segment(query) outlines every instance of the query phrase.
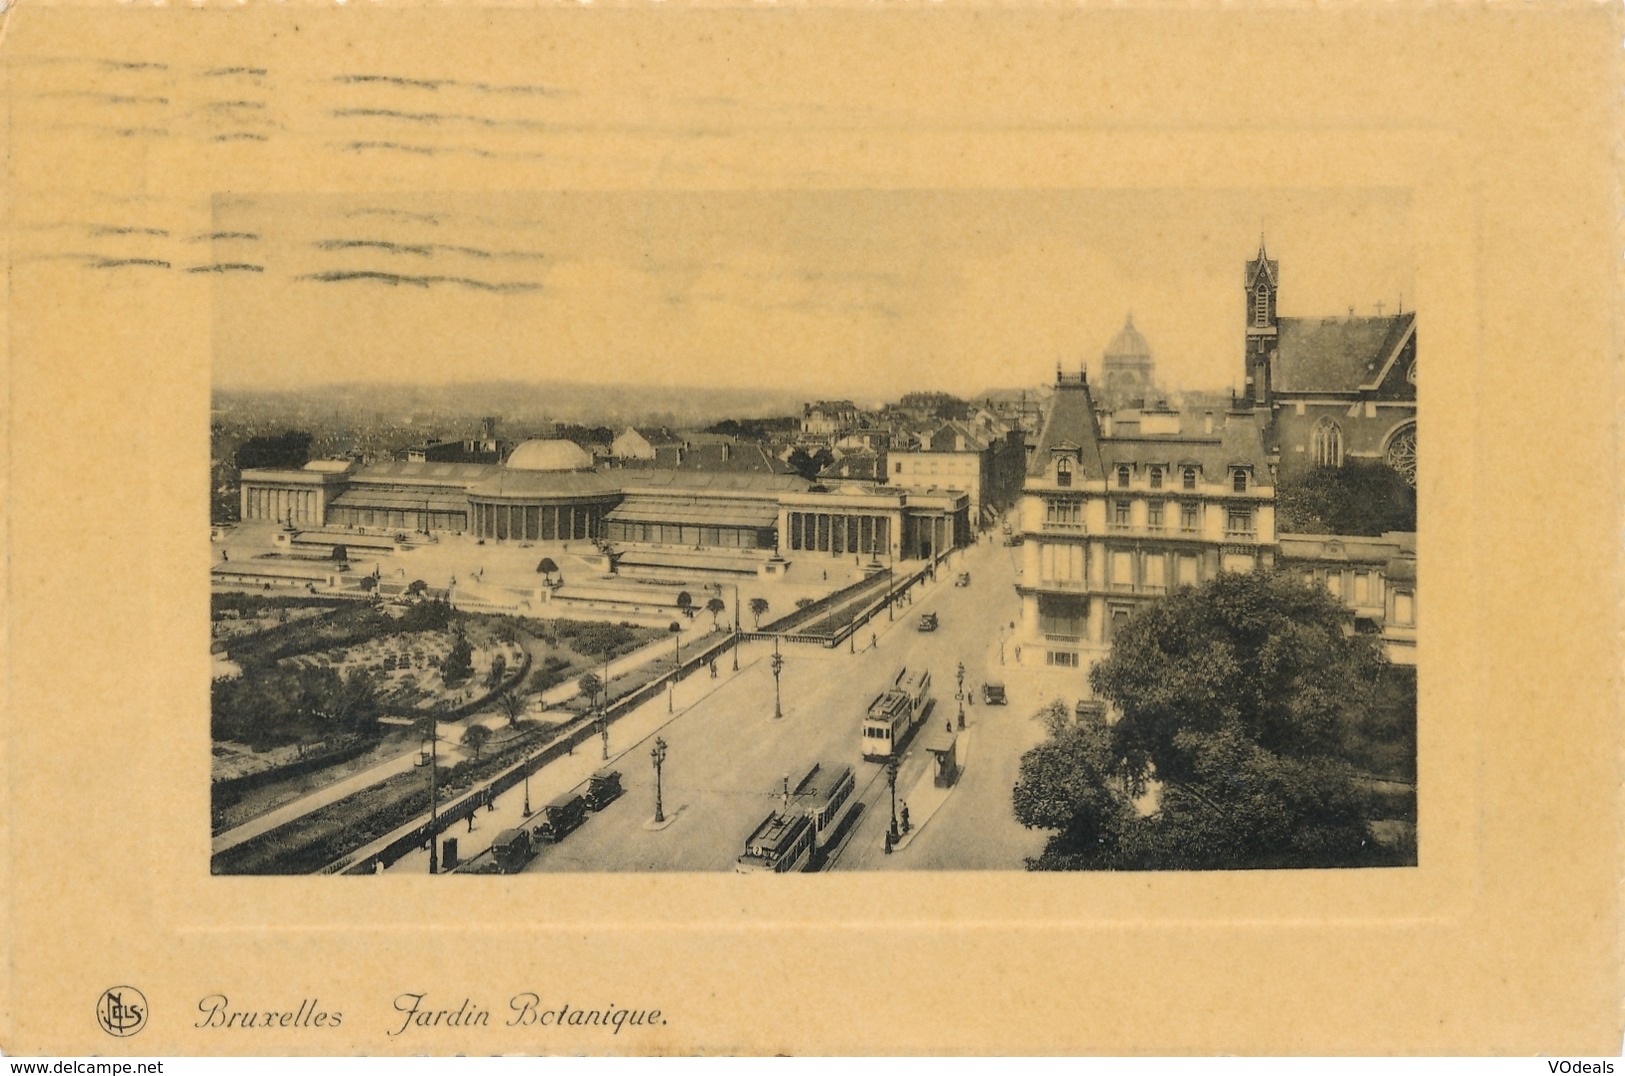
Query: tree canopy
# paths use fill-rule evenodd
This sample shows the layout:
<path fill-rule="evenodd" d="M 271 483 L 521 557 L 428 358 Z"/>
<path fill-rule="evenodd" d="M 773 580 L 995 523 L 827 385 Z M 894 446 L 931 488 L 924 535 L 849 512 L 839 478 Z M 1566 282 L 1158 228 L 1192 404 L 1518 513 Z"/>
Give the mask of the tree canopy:
<path fill-rule="evenodd" d="M 809 480 L 814 479 L 825 469 L 831 465 L 835 459 L 833 453 L 829 448 L 820 446 L 810 454 L 804 447 L 798 446 L 791 451 L 785 462 L 794 473 Z"/>
<path fill-rule="evenodd" d="M 1350 744 L 1371 734 L 1369 715 L 1388 668 L 1375 640 L 1349 631 L 1349 612 L 1329 594 L 1281 575 L 1224 573 L 1202 588 L 1187 588 L 1142 609 L 1118 629 L 1110 655 L 1091 670 L 1090 685 L 1121 714 L 1115 725 L 1072 724 L 1064 710 L 1047 715 L 1051 736 L 1023 758 L 1013 801 L 1023 825 L 1056 831 L 1033 867 L 1067 869 L 1202 869 L 1357 865 L 1384 861 L 1367 833 L 1373 804 L 1356 783 Z M 1149 788 L 1156 792 L 1156 808 L 1146 815 L 1134 803 Z"/>
<path fill-rule="evenodd" d="M 265 468 L 302 468 L 309 460 L 313 435 L 308 432 L 290 430 L 278 435 L 264 435 L 247 438 L 239 447 L 235 457 L 238 469 Z"/>
<path fill-rule="evenodd" d="M 1281 480 L 1276 486 L 1277 525 L 1279 532 L 1377 536 L 1388 531 L 1416 531 L 1416 492 L 1403 476 L 1383 462 L 1350 460 L 1339 468 L 1319 467 L 1293 478 Z"/>

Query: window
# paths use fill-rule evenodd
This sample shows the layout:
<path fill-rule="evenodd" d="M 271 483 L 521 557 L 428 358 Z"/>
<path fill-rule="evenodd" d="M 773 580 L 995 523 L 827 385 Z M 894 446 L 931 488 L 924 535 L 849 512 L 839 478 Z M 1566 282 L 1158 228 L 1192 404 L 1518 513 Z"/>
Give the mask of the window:
<path fill-rule="evenodd" d="M 1332 596 L 1340 598 L 1343 596 L 1343 575 L 1341 571 L 1335 570 L 1328 570 L 1326 577 L 1326 589 Z"/>
<path fill-rule="evenodd" d="M 1196 555 L 1181 555 L 1178 559 L 1178 584 L 1183 585 L 1195 585 L 1198 581 L 1198 564 Z"/>
<path fill-rule="evenodd" d="M 1239 493 L 1246 492 L 1248 485 L 1248 478 L 1246 470 L 1242 468 L 1235 468 L 1232 472 L 1232 483 L 1233 491 Z"/>
<path fill-rule="evenodd" d="M 1180 508 L 1180 528 L 1182 533 L 1192 534 L 1197 532 L 1199 525 L 1199 505 L 1194 502 L 1182 502 Z"/>
<path fill-rule="evenodd" d="M 1354 575 L 1353 600 L 1355 604 L 1364 605 L 1369 604 L 1371 599 L 1370 588 L 1370 574 L 1365 571 L 1358 571 Z"/>
<path fill-rule="evenodd" d="M 1267 287 L 1261 283 L 1255 291 L 1254 300 L 1254 323 L 1258 326 L 1264 326 L 1268 324 L 1269 303 L 1269 295 Z"/>
<path fill-rule="evenodd" d="M 1123 589 L 1132 588 L 1134 580 L 1133 575 L 1133 555 L 1127 551 L 1113 551 L 1110 556 L 1111 584 L 1114 588 Z"/>
<path fill-rule="evenodd" d="M 903 470 L 903 463 L 899 461 L 895 463 L 895 468 L 894 473 L 901 474 Z"/>
<path fill-rule="evenodd" d="M 1328 418 L 1322 418 L 1313 429 L 1311 437 L 1311 454 L 1315 465 L 1321 467 L 1341 467 L 1343 459 L 1342 442 L 1340 425 Z"/>
<path fill-rule="evenodd" d="M 1144 563 L 1144 582 L 1147 588 L 1156 591 L 1161 591 L 1166 587 L 1167 579 L 1166 555 L 1161 553 L 1150 553 L 1145 556 Z"/>
<path fill-rule="evenodd" d="M 1078 527 L 1082 526 L 1081 509 L 1081 501 L 1046 500 L 1046 524 L 1050 526 L 1065 527 Z"/>
<path fill-rule="evenodd" d="M 1079 656 L 1076 652 L 1062 651 L 1046 651 L 1046 664 L 1052 666 L 1074 668 L 1079 667 Z"/>
<path fill-rule="evenodd" d="M 1226 510 L 1226 535 L 1232 537 L 1251 537 L 1253 533 L 1253 514 L 1251 508 L 1239 508 L 1233 507 Z"/>
<path fill-rule="evenodd" d="M 1406 591 L 1396 591 L 1394 599 L 1394 621 L 1395 625 L 1412 626 L 1415 621 L 1414 596 L 1412 592 Z"/>
<path fill-rule="evenodd" d="M 1163 485 L 1163 469 L 1160 467 L 1151 467 L 1149 473 L 1149 478 L 1150 488 L 1155 489 L 1161 489 Z"/>
<path fill-rule="evenodd" d="M 1126 528 L 1130 527 L 1131 511 L 1131 502 L 1126 500 L 1118 500 L 1113 503 L 1113 526 L 1119 528 Z"/>
<path fill-rule="evenodd" d="M 1082 583 L 1084 579 L 1084 549 L 1082 545 L 1067 543 L 1042 543 L 1040 547 L 1040 579 L 1046 582 L 1057 583 Z"/>
<path fill-rule="evenodd" d="M 1157 531 L 1162 530 L 1164 525 L 1164 504 L 1160 501 L 1153 501 L 1148 503 L 1147 514 L 1147 523 L 1150 530 Z"/>
<path fill-rule="evenodd" d="M 1058 486 L 1069 487 L 1072 483 L 1072 461 L 1065 457 L 1059 457 L 1056 462 L 1056 481 Z"/>
<path fill-rule="evenodd" d="M 1128 488 L 1130 484 L 1131 470 L 1128 465 L 1119 465 L 1116 470 L 1117 484 L 1119 488 Z"/>
<path fill-rule="evenodd" d="M 1086 635 L 1087 613 L 1087 600 L 1082 598 L 1041 595 L 1039 599 L 1039 630 L 1043 635 L 1067 638 L 1082 638 Z"/>
<path fill-rule="evenodd" d="M 1183 468 L 1182 475 L 1182 481 L 1183 489 L 1188 490 L 1192 490 L 1196 489 L 1197 479 L 1197 468 L 1189 466 Z"/>

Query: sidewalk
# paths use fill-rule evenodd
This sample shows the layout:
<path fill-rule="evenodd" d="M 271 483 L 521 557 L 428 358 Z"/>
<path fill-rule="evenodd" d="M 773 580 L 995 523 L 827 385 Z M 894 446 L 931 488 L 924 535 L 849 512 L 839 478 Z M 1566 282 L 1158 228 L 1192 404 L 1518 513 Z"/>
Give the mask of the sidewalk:
<path fill-rule="evenodd" d="M 211 855 L 227 850 L 351 795 L 416 767 L 419 752 L 409 750 L 391 759 L 313 792 L 212 837 Z M 664 638 L 609 662 L 610 677 L 623 676 L 663 658 L 671 644 Z M 446 756 L 458 751 L 455 732 L 472 723 L 489 723 L 495 715 L 475 714 L 459 722 L 442 724 L 442 765 L 449 765 L 457 759 Z M 549 712 L 580 695 L 576 680 L 553 686 L 540 696 Z M 561 719 L 573 720 L 576 715 L 564 710 L 560 715 Z M 590 670 L 601 675 L 602 665 Z"/>
<path fill-rule="evenodd" d="M 894 852 L 900 852 L 908 847 L 930 819 L 945 802 L 963 778 L 970 757 L 971 731 L 967 729 L 957 732 L 957 753 L 960 772 L 953 786 L 938 787 L 934 780 L 934 765 L 929 765 L 906 796 L 899 793 L 899 804 L 908 804 L 910 828 L 893 845 Z"/>

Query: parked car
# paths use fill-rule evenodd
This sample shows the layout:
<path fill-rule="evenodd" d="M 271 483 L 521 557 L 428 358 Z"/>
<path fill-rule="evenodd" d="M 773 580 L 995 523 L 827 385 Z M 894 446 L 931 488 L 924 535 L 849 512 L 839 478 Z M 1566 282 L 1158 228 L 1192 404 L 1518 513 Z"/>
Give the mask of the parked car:
<path fill-rule="evenodd" d="M 938 626 L 938 616 L 934 613 L 924 613 L 919 616 L 916 629 L 920 632 L 932 632 L 937 630 Z"/>
<path fill-rule="evenodd" d="M 965 587 L 969 586 L 971 578 L 969 572 L 960 572 L 954 583 L 956 587 Z"/>
<path fill-rule="evenodd" d="M 604 769 L 593 774 L 589 781 L 585 798 L 588 808 L 594 811 L 601 810 L 621 795 L 623 791 L 620 772 L 616 770 Z"/>
<path fill-rule="evenodd" d="M 543 810 L 541 823 L 533 828 L 534 840 L 555 843 L 562 840 L 583 822 L 586 811 L 586 799 L 578 794 L 569 794 L 547 805 Z"/>
<path fill-rule="evenodd" d="M 989 681 L 982 684 L 982 695 L 984 703 L 990 705 L 1007 705 L 1005 688 L 1002 683 Z"/>
<path fill-rule="evenodd" d="M 521 828 L 511 828 L 500 831 L 492 847 L 493 855 L 498 872 L 506 874 L 520 872 L 535 854 L 530 833 Z"/>

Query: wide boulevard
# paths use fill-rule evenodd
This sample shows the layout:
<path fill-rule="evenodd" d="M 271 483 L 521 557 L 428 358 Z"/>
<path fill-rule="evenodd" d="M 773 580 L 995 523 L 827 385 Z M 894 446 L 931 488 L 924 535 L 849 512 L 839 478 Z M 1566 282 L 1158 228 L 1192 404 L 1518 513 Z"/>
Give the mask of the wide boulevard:
<path fill-rule="evenodd" d="M 935 582 L 916 587 L 891 620 L 883 613 L 856 634 L 855 650 L 782 643 L 781 716 L 776 718 L 770 642 L 752 641 L 743 646 L 741 673 L 723 672 L 713 681 L 703 672 L 677 693 L 687 707 L 633 744 L 616 744 L 626 793 L 558 845 L 544 846 L 529 869 L 552 871 L 731 871 L 746 838 L 768 813 L 782 806 L 786 779 L 793 789 L 817 761 L 854 767 L 861 809 L 851 833 L 829 865 L 831 869 L 1018 869 L 1042 847 L 1044 835 L 1024 829 L 1012 818 L 1011 795 L 1020 756 L 1043 736 L 1031 714 L 1057 687 L 1051 675 L 1016 670 L 1010 635 L 1019 610 L 1013 586 L 1016 549 L 985 543 L 954 553 Z M 884 849 L 892 805 L 883 766 L 862 760 L 860 728 L 869 703 L 904 667 L 931 671 L 935 703 L 928 724 L 957 723 L 956 668 L 962 661 L 966 671 L 966 768 L 959 783 L 904 847 L 890 855 Z M 900 800 L 923 778 L 932 761 L 915 739 L 896 782 Z M 666 744 L 660 792 L 665 823 L 654 824 L 655 772 L 650 753 L 657 736 Z M 985 680 L 1002 680 L 1008 688 L 1008 707 L 983 705 L 979 690 Z M 918 632 L 919 615 L 936 612 L 940 625 L 935 632 Z M 969 586 L 953 585 L 960 572 L 970 572 Z"/>

